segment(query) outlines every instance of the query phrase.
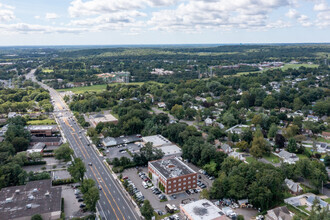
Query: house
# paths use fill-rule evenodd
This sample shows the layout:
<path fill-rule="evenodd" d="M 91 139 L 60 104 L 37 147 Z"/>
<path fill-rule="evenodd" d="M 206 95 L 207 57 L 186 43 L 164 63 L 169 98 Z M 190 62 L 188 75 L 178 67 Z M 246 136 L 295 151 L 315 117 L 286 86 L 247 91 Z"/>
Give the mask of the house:
<path fill-rule="evenodd" d="M 324 208 L 328 206 L 328 203 L 324 201 L 319 197 L 314 195 L 310 195 L 310 197 L 309 195 L 306 201 L 306 205 L 310 207 L 312 207 L 313 203 L 315 199 L 319 200 L 319 203 L 322 208 Z"/>
<path fill-rule="evenodd" d="M 220 129 L 224 129 L 225 127 L 223 124 L 218 122 L 214 122 L 214 126 L 218 126 Z"/>
<path fill-rule="evenodd" d="M 42 219 L 52 220 L 61 219 L 61 201 L 62 187 L 52 187 L 52 180 L 48 179 L 49 180 L 41 180 L 28 182 L 26 185 L 14 186 L 10 187 L 2 188 L 0 192 L 0 213 L 1 219 L 12 220 L 30 220 L 33 215 L 38 214 L 42 215 Z"/>
<path fill-rule="evenodd" d="M 35 153 L 42 153 L 46 146 L 46 144 L 41 142 L 39 142 L 35 144 L 31 147 L 33 148 L 28 149 L 27 152 L 28 154 Z"/>
<path fill-rule="evenodd" d="M 292 110 L 288 108 L 282 107 L 281 109 L 280 107 L 280 112 L 283 113 L 291 112 Z"/>
<path fill-rule="evenodd" d="M 14 112 L 9 112 L 8 114 L 8 118 L 12 118 L 18 116 L 22 116 L 18 113 Z"/>
<path fill-rule="evenodd" d="M 204 120 L 205 126 L 211 126 L 213 124 L 213 120 L 211 118 L 207 118 Z"/>
<path fill-rule="evenodd" d="M 323 131 L 322 133 L 322 137 L 328 140 L 330 140 L 330 132 L 327 132 Z"/>
<path fill-rule="evenodd" d="M 160 102 L 157 104 L 159 108 L 166 108 L 166 104 L 164 102 Z"/>
<path fill-rule="evenodd" d="M 228 154 L 234 151 L 232 149 L 228 144 L 224 143 L 222 144 L 221 145 L 220 151 L 224 152 L 224 153 Z"/>
<path fill-rule="evenodd" d="M 284 150 L 281 150 L 277 155 L 282 159 L 284 163 L 295 164 L 298 160 L 299 162 L 299 157 L 296 157 L 298 156 L 294 153 L 290 153 Z"/>
<path fill-rule="evenodd" d="M 164 193 L 169 194 L 178 193 L 183 192 L 189 189 L 193 189 L 197 187 L 197 173 L 191 168 L 177 157 L 171 157 L 173 158 L 162 159 L 148 162 L 148 169 L 149 177 L 151 174 L 151 179 L 154 185 L 159 187 Z"/>
<path fill-rule="evenodd" d="M 118 123 L 118 119 L 115 117 L 108 111 L 109 112 L 99 113 L 89 115 L 89 121 L 90 121 L 92 126 L 95 127 L 96 127 L 98 123 L 102 122 L 103 123 L 111 123 L 116 124 Z"/>
<path fill-rule="evenodd" d="M 240 134 L 242 133 L 244 128 L 249 128 L 249 127 L 248 125 L 244 125 L 238 124 L 240 125 L 236 125 L 226 130 L 227 133 L 233 133 Z"/>
<path fill-rule="evenodd" d="M 318 122 L 319 120 L 318 116 L 309 115 L 304 119 L 307 121 Z"/>
<path fill-rule="evenodd" d="M 314 194 L 310 193 L 306 193 L 299 196 L 294 197 L 290 197 L 286 199 L 284 199 L 284 202 L 291 205 L 296 207 L 303 206 L 307 207 L 306 209 L 307 211 L 311 211 L 312 206 L 315 199 L 319 200 L 319 203 L 322 208 L 324 208 L 328 206 L 328 203 L 323 200 L 319 197 Z"/>
<path fill-rule="evenodd" d="M 302 187 L 298 184 L 300 183 L 295 183 L 295 182 L 289 179 L 285 179 L 285 183 L 288 188 L 291 192 L 292 193 L 296 195 L 301 194 L 303 191 Z"/>
<path fill-rule="evenodd" d="M 293 219 L 294 214 L 290 212 L 286 206 L 281 206 L 283 207 L 278 207 L 267 211 L 267 213 L 265 217 L 266 220 L 289 220 Z"/>
<path fill-rule="evenodd" d="M 180 204 L 180 211 L 186 220 L 223 220 L 227 219 L 227 218 L 224 212 L 218 207 L 208 200 L 204 199 L 194 201 L 187 204 Z"/>

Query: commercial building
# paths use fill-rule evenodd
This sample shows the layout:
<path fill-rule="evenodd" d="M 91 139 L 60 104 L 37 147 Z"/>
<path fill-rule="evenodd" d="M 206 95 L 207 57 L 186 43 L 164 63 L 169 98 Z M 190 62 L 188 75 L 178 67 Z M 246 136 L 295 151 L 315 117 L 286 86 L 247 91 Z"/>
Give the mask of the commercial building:
<path fill-rule="evenodd" d="M 169 194 L 178 193 L 184 191 L 188 189 L 192 189 L 197 187 L 197 173 L 187 165 L 176 157 L 172 157 L 174 158 L 170 158 L 153 161 L 149 161 L 148 166 L 148 172 L 151 177 L 153 183 L 161 189 L 164 193 Z"/>
<path fill-rule="evenodd" d="M 151 136 L 147 136 L 142 138 L 143 142 L 144 145 L 149 142 L 153 144 L 153 148 L 154 147 L 161 149 L 164 154 L 165 157 L 174 156 L 181 156 L 182 153 L 181 148 L 174 144 L 170 141 L 161 135 L 153 135 Z"/>
<path fill-rule="evenodd" d="M 228 219 L 222 210 L 208 200 L 204 199 L 186 204 L 181 204 L 180 206 L 180 210 L 182 214 L 186 220 L 223 220 Z"/>
<path fill-rule="evenodd" d="M 57 125 L 29 125 L 31 126 L 27 126 L 27 130 L 29 130 L 32 136 L 41 137 L 48 137 L 53 135 L 54 134 L 59 133 L 59 129 L 58 129 Z"/>
<path fill-rule="evenodd" d="M 116 124 L 118 123 L 118 119 L 113 116 L 112 114 L 108 113 L 103 113 L 105 114 L 99 113 L 98 114 L 92 115 L 89 116 L 89 120 L 92 126 L 95 127 L 96 127 L 97 124 L 101 122 L 106 123 L 111 123 Z"/>
<path fill-rule="evenodd" d="M 30 145 L 32 145 L 32 146 L 40 142 L 45 144 L 47 147 L 50 146 L 60 146 L 62 143 L 62 138 L 60 137 L 40 137 L 32 136 L 31 139 Z"/>
<path fill-rule="evenodd" d="M 1 189 L 0 194 L 0 219 L 13 220 L 30 220 L 32 216 L 36 214 L 40 214 L 43 219 L 52 220 L 59 219 L 61 215 L 61 194 L 62 190 L 61 187 L 52 187 L 52 180 L 41 180 L 29 182 L 25 185 L 18 186 L 8 187 Z"/>
<path fill-rule="evenodd" d="M 46 146 L 46 144 L 41 142 L 39 142 L 37 143 L 27 150 L 27 153 L 31 154 L 32 153 L 42 153 L 44 149 Z"/>

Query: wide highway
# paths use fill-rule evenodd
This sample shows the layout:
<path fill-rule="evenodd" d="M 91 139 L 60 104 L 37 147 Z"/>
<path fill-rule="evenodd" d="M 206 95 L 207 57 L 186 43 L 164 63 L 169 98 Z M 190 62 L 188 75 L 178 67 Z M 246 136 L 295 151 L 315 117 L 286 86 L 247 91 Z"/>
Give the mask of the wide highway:
<path fill-rule="evenodd" d="M 103 162 L 103 157 L 99 156 L 90 143 L 81 127 L 79 126 L 72 113 L 56 90 L 36 80 L 34 75 L 35 69 L 29 72 L 26 76 L 26 78 L 38 83 L 44 88 L 48 90 L 50 93 L 54 107 L 54 114 L 65 137 L 74 151 L 76 157 L 81 158 L 85 164 L 87 170 L 86 174 L 87 178 L 92 178 L 100 188 L 100 199 L 97 204 L 97 208 L 102 219 L 113 220 L 136 220 L 140 218 L 132 202 L 126 195 L 127 195 L 112 175 L 109 170 Z"/>

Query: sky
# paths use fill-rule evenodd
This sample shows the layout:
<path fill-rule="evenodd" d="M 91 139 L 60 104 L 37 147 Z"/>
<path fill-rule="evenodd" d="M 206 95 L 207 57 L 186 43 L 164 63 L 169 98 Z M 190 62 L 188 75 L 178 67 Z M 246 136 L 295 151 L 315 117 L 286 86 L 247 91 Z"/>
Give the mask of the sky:
<path fill-rule="evenodd" d="M 145 44 L 225 44 L 248 43 L 330 43 L 330 0 L 57 0 L 0 0 L 0 46 L 37 45 L 117 45 L 130 44 L 134 45 Z"/>

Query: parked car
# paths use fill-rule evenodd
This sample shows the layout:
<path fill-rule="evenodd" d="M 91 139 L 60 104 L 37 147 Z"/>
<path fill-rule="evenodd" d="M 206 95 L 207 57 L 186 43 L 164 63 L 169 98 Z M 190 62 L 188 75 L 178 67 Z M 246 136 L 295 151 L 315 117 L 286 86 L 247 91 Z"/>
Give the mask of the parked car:
<path fill-rule="evenodd" d="M 78 201 L 79 202 L 83 202 L 85 200 L 83 198 L 79 198 Z"/>
<path fill-rule="evenodd" d="M 86 206 L 83 202 L 82 205 L 81 203 L 79 207 L 82 208 L 86 207 Z"/>
<path fill-rule="evenodd" d="M 190 193 L 193 194 L 194 194 L 194 190 L 193 189 L 189 189 Z"/>
<path fill-rule="evenodd" d="M 186 190 L 186 193 L 189 195 L 192 193 L 188 190 Z"/>

